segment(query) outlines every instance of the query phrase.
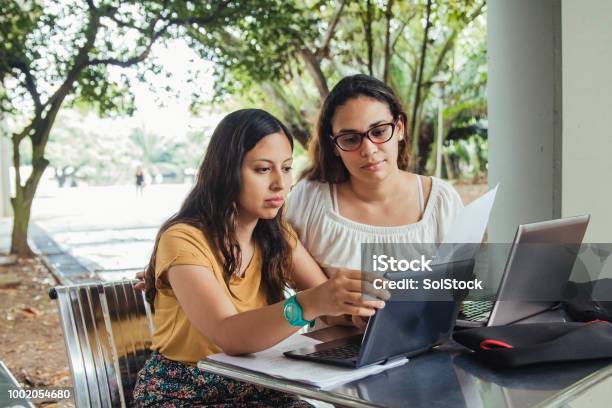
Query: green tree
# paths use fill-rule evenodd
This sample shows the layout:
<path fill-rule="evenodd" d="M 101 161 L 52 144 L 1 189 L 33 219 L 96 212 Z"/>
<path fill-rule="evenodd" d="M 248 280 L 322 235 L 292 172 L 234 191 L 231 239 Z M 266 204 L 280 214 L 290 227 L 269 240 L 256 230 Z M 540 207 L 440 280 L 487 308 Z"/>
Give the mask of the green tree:
<path fill-rule="evenodd" d="M 282 61 L 293 48 L 279 43 L 285 48 L 276 48 L 276 35 L 288 27 L 296 31 L 308 32 L 308 26 L 295 20 L 286 2 L 278 0 L 200 1 L 145 0 L 140 2 L 115 0 L 70 0 L 54 1 L 0 0 L 0 79 L 3 85 L 0 92 L 0 108 L 3 114 L 14 116 L 22 128 L 12 134 L 13 161 L 16 171 L 15 197 L 11 198 L 14 214 L 11 253 L 31 255 L 26 237 L 32 201 L 42 175 L 49 163 L 45 150 L 61 105 L 85 102 L 97 108 L 101 114 L 131 113 L 134 108 L 129 77 L 112 68 L 139 67 L 142 81 L 147 72 L 160 72 L 162 68 L 150 55 L 154 44 L 196 33 L 200 36 L 197 46 L 202 55 L 220 64 L 240 66 L 242 56 L 249 63 L 260 64 L 265 75 L 278 74 Z M 229 31 L 246 41 L 244 54 L 228 53 L 218 35 Z M 26 180 L 21 179 L 19 169 L 21 164 L 20 145 L 27 139 L 31 145 L 32 172 Z M 270 53 L 260 53 L 258 49 L 275 50 Z M 295 38 L 292 44 L 300 44 Z"/>
<path fill-rule="evenodd" d="M 382 2 L 368 0 L 338 1 L 311 0 L 305 2 L 296 13 L 315 17 L 316 36 L 300 35 L 302 47 L 294 49 L 292 58 L 286 60 L 286 73 L 258 81 L 253 80 L 259 73 L 259 67 L 248 64 L 235 71 L 232 66 L 224 67 L 224 77 L 227 82 L 235 81 L 241 84 L 239 104 L 251 103 L 263 106 L 282 117 L 289 125 L 302 144 L 307 143 L 320 101 L 326 97 L 331 86 L 347 74 L 364 73 L 377 77 L 392 86 L 396 91 L 408 112 L 408 130 L 412 139 L 411 153 L 414 170 L 424 172 L 427 159 L 434 152 L 430 148 L 432 142 L 430 126 L 436 106 L 432 91 L 435 85 L 434 79 L 442 73 L 449 73 L 444 106 L 455 106 L 454 117 L 459 117 L 463 111 L 460 107 L 473 111 L 475 106 L 486 109 L 483 78 L 479 70 L 486 67 L 486 33 L 481 16 L 485 10 L 485 0 L 442 0 L 434 2 L 430 0 L 398 1 L 389 0 Z M 291 31 L 283 33 L 283 43 L 291 43 Z M 241 43 L 228 40 L 226 47 L 231 47 Z M 231 39 L 232 35 L 226 32 L 225 36 Z"/>

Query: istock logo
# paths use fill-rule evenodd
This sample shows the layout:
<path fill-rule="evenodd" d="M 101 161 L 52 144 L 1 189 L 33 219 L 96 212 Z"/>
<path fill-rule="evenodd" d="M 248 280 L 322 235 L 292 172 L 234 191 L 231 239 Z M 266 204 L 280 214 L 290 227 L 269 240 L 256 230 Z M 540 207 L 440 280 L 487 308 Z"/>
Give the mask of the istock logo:
<path fill-rule="evenodd" d="M 432 271 L 431 267 L 429 266 L 433 259 L 428 259 L 423 255 L 418 259 L 407 260 L 405 259 L 395 259 L 394 257 L 385 255 L 373 255 L 372 259 L 373 263 L 373 272 L 388 272 L 386 271 L 394 272 L 403 271 L 401 272 L 410 271 Z"/>

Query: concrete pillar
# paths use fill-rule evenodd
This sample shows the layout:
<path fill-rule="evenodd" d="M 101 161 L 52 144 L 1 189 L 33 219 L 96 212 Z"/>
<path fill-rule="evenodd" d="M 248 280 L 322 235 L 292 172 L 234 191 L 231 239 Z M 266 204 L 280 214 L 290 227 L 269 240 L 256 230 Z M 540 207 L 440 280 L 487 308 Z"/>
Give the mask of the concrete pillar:
<path fill-rule="evenodd" d="M 612 243 L 612 55 L 612 0 L 584 0 L 582 1 L 562 1 L 563 73 L 563 191 L 562 214 L 566 216 L 583 213 L 591 213 L 591 219 L 585 239 L 589 242 Z"/>
<path fill-rule="evenodd" d="M 501 184 L 489 225 L 489 242 L 511 242 L 518 224 L 555 218 L 561 216 L 561 135 L 562 129 L 561 114 L 562 102 L 561 83 L 561 0 L 488 0 L 488 91 L 489 149 L 489 186 Z"/>

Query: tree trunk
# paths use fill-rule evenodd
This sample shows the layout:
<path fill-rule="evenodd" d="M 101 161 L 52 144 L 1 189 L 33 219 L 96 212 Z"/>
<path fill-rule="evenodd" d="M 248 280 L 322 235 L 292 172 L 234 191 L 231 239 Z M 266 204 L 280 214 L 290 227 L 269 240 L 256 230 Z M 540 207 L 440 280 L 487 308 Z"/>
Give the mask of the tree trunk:
<path fill-rule="evenodd" d="M 450 180 L 454 180 L 456 178 L 456 174 L 454 170 L 454 166 L 453 162 L 448 153 L 443 151 L 442 153 L 446 171 L 446 178 Z"/>
<path fill-rule="evenodd" d="M 415 120 L 413 120 L 414 124 L 415 130 L 412 137 L 412 145 L 410 161 L 411 165 L 411 170 L 417 174 L 421 174 L 424 168 L 423 159 L 422 133 L 423 133 L 422 125 L 423 125 L 422 118 L 423 120 L 424 99 L 421 99 L 419 104 L 418 109 L 414 114 Z"/>
<path fill-rule="evenodd" d="M 371 0 L 368 0 L 366 6 L 366 15 L 364 23 L 365 35 L 366 43 L 367 47 L 368 61 L 367 63 L 368 67 L 368 72 L 370 76 L 374 76 L 373 69 L 373 49 L 372 26 L 372 13 Z"/>
<path fill-rule="evenodd" d="M 316 56 L 309 49 L 303 48 L 305 49 L 300 50 L 300 55 L 304 61 L 307 69 L 314 81 L 320 96 L 321 102 L 328 96 L 329 90 L 326 79 L 324 75 L 320 66 L 320 62 Z"/>
<path fill-rule="evenodd" d="M 390 60 L 390 30 L 391 26 L 392 14 L 393 0 L 388 0 L 387 4 L 386 13 L 386 25 L 385 38 L 384 59 L 383 78 L 383 82 L 388 83 L 389 68 Z"/>
<path fill-rule="evenodd" d="M 49 163 L 46 159 L 40 158 L 33 161 L 32 173 L 24 186 L 19 185 L 19 177 L 16 181 L 16 193 L 15 197 L 11 199 L 14 215 L 14 221 L 10 254 L 26 257 L 35 255 L 29 246 L 27 240 L 27 235 L 30 219 L 31 208 L 36 190 L 43 174 Z"/>
<path fill-rule="evenodd" d="M 21 257 L 29 257 L 34 255 L 34 253 L 29 246 L 27 232 L 29 224 L 32 199 L 28 199 L 24 196 L 23 187 L 15 198 L 11 198 L 11 202 L 14 216 L 13 219 L 13 224 L 14 222 L 12 233 L 10 254 L 16 254 Z"/>
<path fill-rule="evenodd" d="M 413 157 L 419 156 L 419 132 L 421 104 L 422 104 L 421 95 L 421 89 L 423 82 L 423 74 L 426 57 L 429 31 L 431 26 L 431 16 L 432 0 L 428 0 L 426 8 L 426 21 L 421 49 L 420 62 L 417 74 L 415 96 L 411 121 L 411 125 L 409 131 L 411 132 L 412 152 Z"/>
<path fill-rule="evenodd" d="M 32 121 L 31 125 L 25 128 L 24 131 L 28 129 L 37 129 L 29 137 L 32 142 L 32 171 L 24 185 L 22 185 L 20 171 L 21 163 L 19 151 L 19 145 L 24 138 L 27 132 L 13 135 L 13 164 L 16 172 L 15 183 L 15 197 L 11 199 L 14 214 L 13 219 L 13 227 L 10 253 L 25 257 L 32 256 L 35 254 L 28 245 L 27 236 L 30 218 L 31 208 L 36 190 L 43 174 L 49 164 L 48 160 L 44 158 L 44 149 L 48 140 L 48 135 L 57 113 L 55 109 L 52 109 L 45 119 L 39 116 Z"/>
<path fill-rule="evenodd" d="M 277 82 L 268 81 L 261 84 L 261 87 L 270 95 L 271 95 L 281 111 L 284 121 L 289 127 L 293 137 L 299 141 L 305 149 L 306 148 L 310 137 L 309 127 L 309 123 L 305 120 L 303 116 L 295 106 L 291 102 L 284 91 L 282 86 Z"/>

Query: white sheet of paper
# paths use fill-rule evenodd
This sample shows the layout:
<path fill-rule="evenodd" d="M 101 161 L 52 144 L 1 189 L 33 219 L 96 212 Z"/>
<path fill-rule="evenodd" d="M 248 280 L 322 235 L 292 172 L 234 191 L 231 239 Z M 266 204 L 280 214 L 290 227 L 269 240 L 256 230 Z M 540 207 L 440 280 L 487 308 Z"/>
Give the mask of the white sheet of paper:
<path fill-rule="evenodd" d="M 409 359 L 395 360 L 383 365 L 374 365 L 356 369 L 346 368 L 312 362 L 290 359 L 283 356 L 283 352 L 300 348 L 320 343 L 320 341 L 298 334 L 292 336 L 273 347 L 260 352 L 244 356 L 232 356 L 222 353 L 209 356 L 210 360 L 227 364 L 267 374 L 279 378 L 302 382 L 316 386 L 322 389 L 326 389 L 374 374 L 405 364 Z"/>
<path fill-rule="evenodd" d="M 447 232 L 437 252 L 434 264 L 439 264 L 467 259 L 475 257 L 479 245 L 474 245 L 482 242 L 499 185 L 498 183 L 495 187 L 479 198 L 460 210 L 453 223 Z M 458 244 L 468 244 L 466 245 L 456 245 Z"/>

